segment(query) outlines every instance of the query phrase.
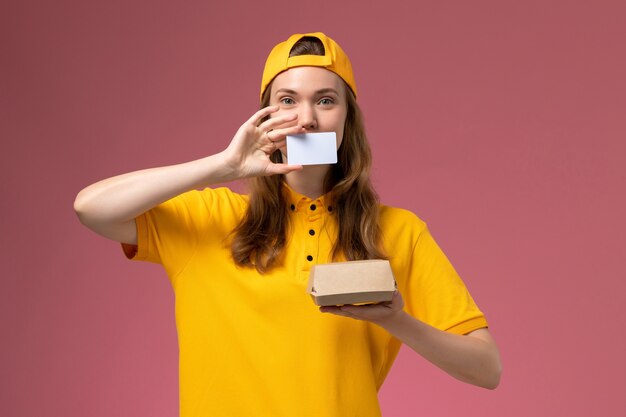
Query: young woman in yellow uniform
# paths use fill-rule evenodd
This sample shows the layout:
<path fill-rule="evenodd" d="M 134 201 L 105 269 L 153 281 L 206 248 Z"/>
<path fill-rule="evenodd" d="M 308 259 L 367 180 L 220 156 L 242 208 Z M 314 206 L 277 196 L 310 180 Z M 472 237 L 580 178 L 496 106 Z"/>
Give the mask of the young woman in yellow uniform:
<path fill-rule="evenodd" d="M 402 343 L 455 378 L 481 387 L 496 388 L 502 372 L 497 347 L 489 332 L 487 321 L 423 221 L 410 211 L 380 205 L 370 182 L 371 155 L 357 101 L 357 89 L 349 58 L 336 42 L 322 33 L 296 34 L 273 48 L 267 60 L 260 90 L 261 109 L 246 120 L 222 152 L 181 164 L 132 172 L 95 183 L 79 192 L 74 205 L 81 222 L 98 234 L 121 243 L 128 258 L 163 264 L 174 290 L 180 354 L 180 408 L 182 417 L 211 416 L 331 417 L 348 416 L 369 417 L 380 416 L 377 393 L 389 371 Z M 389 259 L 399 289 L 391 302 L 373 305 L 317 307 L 305 290 L 310 268 L 316 264 L 363 259 Z M 286 135 L 332 131 L 336 134 L 338 163 L 329 165 L 288 165 Z M 244 178 L 249 179 L 249 193 L 245 195 L 211 185 Z"/>

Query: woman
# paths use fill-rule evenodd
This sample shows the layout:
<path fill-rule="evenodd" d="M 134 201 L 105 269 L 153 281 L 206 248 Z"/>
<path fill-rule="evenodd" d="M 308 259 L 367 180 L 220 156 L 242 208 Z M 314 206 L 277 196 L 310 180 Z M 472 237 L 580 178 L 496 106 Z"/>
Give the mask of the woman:
<path fill-rule="evenodd" d="M 261 109 L 241 126 L 226 149 L 220 153 L 182 164 L 139 171 L 100 181 L 80 191 L 74 206 L 81 222 L 99 234 L 122 243 L 128 258 L 162 263 L 174 288 L 180 353 L 180 408 L 182 417 L 206 415 L 297 416 L 380 416 L 377 393 L 403 343 L 457 379 L 491 389 L 499 384 L 500 364 L 497 348 L 487 328 L 487 322 L 422 220 L 408 211 L 379 205 L 369 179 L 370 153 L 356 100 L 357 89 L 348 57 L 334 41 L 320 32 L 294 35 L 274 48 L 266 61 L 261 90 Z M 316 308 L 304 290 L 311 265 L 337 261 L 388 258 L 399 288 L 391 302 L 373 305 Z M 338 164 L 297 166 L 286 161 L 286 135 L 333 131 L 337 136 Z M 239 195 L 226 188 L 210 189 L 212 184 L 250 177 L 250 196 Z"/>

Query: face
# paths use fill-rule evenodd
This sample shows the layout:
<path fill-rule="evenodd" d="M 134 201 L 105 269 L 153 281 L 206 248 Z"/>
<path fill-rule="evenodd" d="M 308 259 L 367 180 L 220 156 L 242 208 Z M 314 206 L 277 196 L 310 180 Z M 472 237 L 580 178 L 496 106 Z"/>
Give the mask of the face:
<path fill-rule="evenodd" d="M 336 132 L 338 149 L 343 139 L 343 134 L 347 111 L 345 84 L 339 76 L 328 70 L 318 67 L 295 67 L 281 73 L 274 78 L 271 89 L 270 105 L 278 105 L 280 109 L 273 116 L 289 113 L 296 113 L 298 117 L 297 122 L 306 129 L 306 133 L 327 132 Z"/>

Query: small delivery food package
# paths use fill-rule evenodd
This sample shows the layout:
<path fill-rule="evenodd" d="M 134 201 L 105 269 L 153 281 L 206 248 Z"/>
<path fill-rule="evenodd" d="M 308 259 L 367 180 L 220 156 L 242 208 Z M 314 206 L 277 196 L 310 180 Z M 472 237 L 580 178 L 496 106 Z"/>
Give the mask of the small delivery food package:
<path fill-rule="evenodd" d="M 390 301 L 397 286 L 388 260 L 364 260 L 360 261 L 341 262 L 315 265 L 311 268 L 307 287 L 307 291 L 311 296 L 315 304 L 319 306 L 325 306 L 349 304 L 366 304 Z"/>

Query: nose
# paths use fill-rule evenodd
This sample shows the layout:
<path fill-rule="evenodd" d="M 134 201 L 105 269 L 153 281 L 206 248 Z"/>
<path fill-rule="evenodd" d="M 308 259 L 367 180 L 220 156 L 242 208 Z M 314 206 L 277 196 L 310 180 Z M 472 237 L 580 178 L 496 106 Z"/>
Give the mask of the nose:
<path fill-rule="evenodd" d="M 314 107 L 310 104 L 306 103 L 301 106 L 298 116 L 299 124 L 306 129 L 309 130 L 315 129 L 317 126 L 317 119 Z"/>

